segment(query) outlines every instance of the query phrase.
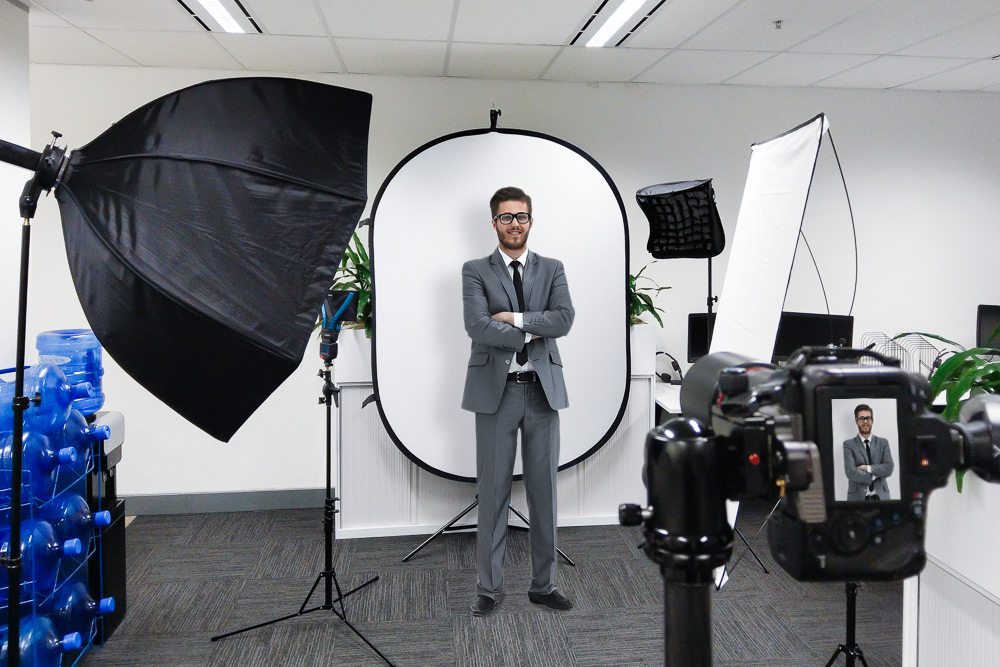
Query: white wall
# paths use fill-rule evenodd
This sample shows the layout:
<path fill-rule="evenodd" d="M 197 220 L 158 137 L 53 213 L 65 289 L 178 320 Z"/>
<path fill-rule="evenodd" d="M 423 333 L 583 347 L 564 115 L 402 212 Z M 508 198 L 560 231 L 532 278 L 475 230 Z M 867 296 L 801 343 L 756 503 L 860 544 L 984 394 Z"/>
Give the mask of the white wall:
<path fill-rule="evenodd" d="M 488 126 L 491 104 L 501 109 L 500 126 L 538 131 L 560 137 L 588 152 L 610 172 L 627 204 L 633 272 L 651 259 L 644 249 L 649 226 L 634 202 L 634 191 L 657 182 L 714 177 L 720 212 L 731 240 L 749 160 L 749 144 L 775 135 L 821 112 L 828 113 L 850 189 L 857 222 L 861 267 L 855 332 L 927 329 L 966 343 L 973 341 L 976 303 L 1000 301 L 993 262 L 1000 233 L 1000 139 L 995 130 L 1000 96 L 983 94 L 628 85 L 597 85 L 329 75 L 322 81 L 367 90 L 374 95 L 370 152 L 369 196 L 371 201 L 390 169 L 414 148 L 445 133 Z M 319 487 L 323 484 L 322 411 L 318 406 L 317 362 L 308 360 L 227 445 L 213 441 L 162 406 L 108 361 L 106 380 L 107 406 L 125 412 L 128 428 L 124 462 L 119 467 L 119 491 L 125 495 Z M 33 145 L 41 146 L 52 128 L 64 133 L 71 148 L 84 144 L 135 107 L 179 87 L 232 73 L 188 70 L 45 66 L 31 67 Z M 847 312 L 853 275 L 853 250 L 832 156 L 823 150 L 805 228 L 822 269 L 834 312 Z M 30 333 L 85 324 L 68 275 L 56 206 L 50 197 L 39 208 Z M 648 272 L 669 289 L 657 301 L 667 312 L 659 346 L 679 357 L 686 353 L 686 314 L 705 309 L 705 260 L 662 260 Z M 812 267 L 797 259 L 787 308 L 800 310 L 823 309 Z M 724 278 L 726 253 L 715 261 L 717 294 Z M 567 238 L 566 243 L 592 243 L 598 240 Z M 440 238 L 447 239 L 447 221 L 441 221 Z"/>
<path fill-rule="evenodd" d="M 0 0 L 0 106 L 0 139 L 23 146 L 28 146 L 30 141 L 30 111 L 28 37 L 28 13 L 19 6 Z M 16 334 L 17 283 L 21 228 L 18 201 L 23 186 L 30 176 L 29 172 L 20 168 L 0 163 L 0 272 L 0 350 L 0 369 L 14 366 Z M 4 376 L 4 380 L 13 381 L 13 376 Z"/>

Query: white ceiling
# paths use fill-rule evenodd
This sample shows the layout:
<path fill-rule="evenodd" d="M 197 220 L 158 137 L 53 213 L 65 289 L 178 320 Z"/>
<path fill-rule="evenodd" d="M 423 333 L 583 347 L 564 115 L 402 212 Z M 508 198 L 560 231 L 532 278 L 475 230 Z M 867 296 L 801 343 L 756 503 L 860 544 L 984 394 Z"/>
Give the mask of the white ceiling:
<path fill-rule="evenodd" d="M 30 7 L 30 53 L 32 63 L 195 68 L 310 73 L 342 73 L 588 82 L 630 82 L 936 90 L 976 90 L 1000 93 L 1000 0 L 649 0 L 611 43 L 615 43 L 648 12 L 655 10 L 620 46 L 598 49 L 581 46 L 623 0 L 240 0 L 263 34 L 226 35 L 194 0 L 182 0 L 212 31 L 208 31 L 176 0 L 20 0 Z M 601 10 L 575 45 L 570 44 L 597 9 Z M 248 28 L 252 29 L 232 0 L 225 0 Z"/>

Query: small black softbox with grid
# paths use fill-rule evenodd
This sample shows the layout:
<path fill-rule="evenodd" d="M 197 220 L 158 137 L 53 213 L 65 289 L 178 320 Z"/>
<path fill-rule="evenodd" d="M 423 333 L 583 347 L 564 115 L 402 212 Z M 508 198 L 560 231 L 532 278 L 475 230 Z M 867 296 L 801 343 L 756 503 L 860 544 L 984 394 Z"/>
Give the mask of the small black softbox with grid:
<path fill-rule="evenodd" d="M 650 224 L 650 233 L 647 243 L 647 249 L 654 258 L 710 258 L 718 255 L 725 249 L 725 235 L 717 208 L 711 179 L 668 183 L 649 186 L 638 191 L 635 198 Z"/>

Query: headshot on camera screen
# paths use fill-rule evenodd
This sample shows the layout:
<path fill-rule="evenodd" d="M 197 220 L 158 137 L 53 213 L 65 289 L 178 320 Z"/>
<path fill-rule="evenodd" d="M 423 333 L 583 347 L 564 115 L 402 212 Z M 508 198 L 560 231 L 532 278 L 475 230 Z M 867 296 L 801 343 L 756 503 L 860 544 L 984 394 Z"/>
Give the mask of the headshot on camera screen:
<path fill-rule="evenodd" d="M 832 437 L 834 500 L 840 502 L 901 500 L 899 481 L 900 469 L 896 398 L 839 398 L 832 400 Z"/>

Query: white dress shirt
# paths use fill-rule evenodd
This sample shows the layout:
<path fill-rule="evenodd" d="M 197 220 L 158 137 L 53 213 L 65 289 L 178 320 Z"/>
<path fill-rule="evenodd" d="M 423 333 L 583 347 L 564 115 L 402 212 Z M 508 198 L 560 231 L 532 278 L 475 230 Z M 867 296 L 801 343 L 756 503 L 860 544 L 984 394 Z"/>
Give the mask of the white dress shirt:
<path fill-rule="evenodd" d="M 525 275 L 524 270 L 527 263 L 530 251 L 527 250 L 516 260 L 512 258 L 504 252 L 503 248 L 498 248 L 507 268 L 509 277 L 513 280 L 513 268 L 511 265 L 512 261 L 518 261 L 520 265 L 520 272 L 522 279 L 522 284 Z M 516 353 L 512 353 L 509 372 L 517 372 L 530 371 L 534 370 L 533 365 L 529 359 L 524 365 L 518 364 L 516 360 Z M 514 312 L 514 326 L 523 330 L 523 314 L 519 312 Z M 532 334 L 525 332 L 525 346 L 531 340 Z"/>

